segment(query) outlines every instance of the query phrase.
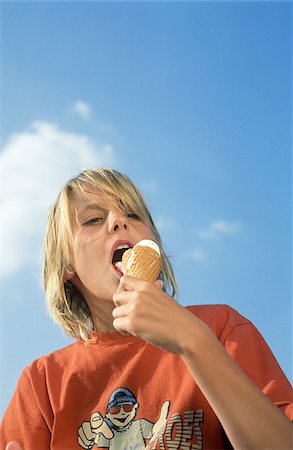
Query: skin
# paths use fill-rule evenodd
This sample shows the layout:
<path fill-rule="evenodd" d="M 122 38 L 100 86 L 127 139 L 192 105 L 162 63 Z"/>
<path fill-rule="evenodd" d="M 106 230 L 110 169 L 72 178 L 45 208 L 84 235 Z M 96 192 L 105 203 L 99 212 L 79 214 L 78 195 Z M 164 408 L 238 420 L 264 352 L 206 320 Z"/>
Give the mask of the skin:
<path fill-rule="evenodd" d="M 228 354 L 208 326 L 201 321 L 156 287 L 129 277 L 123 277 L 113 299 L 116 307 L 113 312 L 115 328 L 121 332 L 126 331 L 142 338 L 166 350 L 180 355 L 196 382 L 211 405 L 223 426 L 230 441 L 235 449 L 244 450 L 286 450 L 292 449 L 293 437 L 293 431 L 292 424 L 280 410 L 260 391 Z M 164 321 L 159 320 L 164 316 Z"/>
<path fill-rule="evenodd" d="M 120 413 L 113 414 L 110 412 L 107 413 L 106 416 L 108 418 L 117 426 L 122 428 L 128 425 L 135 417 L 137 410 L 138 406 L 137 402 L 134 406 L 133 410 L 129 412 L 124 411 L 122 407 L 119 412 Z M 118 419 L 122 419 L 122 421 L 120 420 Z"/>
<path fill-rule="evenodd" d="M 74 234 L 74 265 L 75 273 L 72 280 L 84 294 L 88 302 L 96 328 L 102 331 L 111 331 L 116 330 L 123 334 L 128 333 L 141 338 L 165 350 L 180 355 L 186 366 L 217 415 L 234 449 L 239 450 L 292 450 L 293 436 L 292 424 L 280 410 L 257 388 L 225 350 L 209 327 L 162 291 L 161 281 L 150 283 L 127 276 L 120 276 L 111 264 L 110 256 L 113 243 L 118 239 L 130 239 L 134 244 L 143 239 L 151 239 L 152 235 L 148 225 L 139 220 L 125 216 L 112 204 L 106 204 L 101 218 L 101 210 L 89 208 L 89 199 L 81 198 L 76 199 L 77 219 Z M 7 447 L 6 450 L 21 450 L 17 447 Z M 91 201 L 95 202 L 97 194 L 93 193 Z"/>
<path fill-rule="evenodd" d="M 22 450 L 22 448 L 17 442 L 13 441 L 12 441 L 6 445 L 5 450 Z"/>
<path fill-rule="evenodd" d="M 113 324 L 112 311 L 114 307 L 113 296 L 118 287 L 121 276 L 113 267 L 111 253 L 116 240 L 127 240 L 134 245 L 142 239 L 152 239 L 153 237 L 148 225 L 141 220 L 134 219 L 130 211 L 129 215 L 123 215 L 114 203 L 104 198 L 97 192 L 90 193 L 85 197 L 79 197 L 75 198 L 76 214 L 76 222 L 74 230 L 74 266 L 75 274 L 72 279 L 73 283 L 77 286 L 86 298 L 91 311 L 95 328 L 103 332 L 115 331 Z M 103 204 L 103 208 L 99 207 L 97 203 Z"/>

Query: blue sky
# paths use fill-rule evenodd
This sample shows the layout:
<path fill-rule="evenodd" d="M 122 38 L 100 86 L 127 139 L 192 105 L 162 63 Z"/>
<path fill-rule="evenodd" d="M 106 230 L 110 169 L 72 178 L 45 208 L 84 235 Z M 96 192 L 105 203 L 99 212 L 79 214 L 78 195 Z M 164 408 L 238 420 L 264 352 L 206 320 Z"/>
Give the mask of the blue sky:
<path fill-rule="evenodd" d="M 112 166 L 128 174 L 141 188 L 150 206 L 175 269 L 179 286 L 179 301 L 184 304 L 226 303 L 237 309 L 257 326 L 274 352 L 287 376 L 291 379 L 292 330 L 291 239 L 291 147 L 292 141 L 291 43 L 292 19 L 290 2 L 242 1 L 214 2 L 13 2 L 1 2 L 1 79 L 0 176 L 2 183 L 1 221 L 0 225 L 1 247 L 0 381 L 1 415 L 9 400 L 22 368 L 37 357 L 72 342 L 51 321 L 46 311 L 41 279 L 42 242 L 47 211 L 62 185 L 83 168 L 93 166 Z"/>

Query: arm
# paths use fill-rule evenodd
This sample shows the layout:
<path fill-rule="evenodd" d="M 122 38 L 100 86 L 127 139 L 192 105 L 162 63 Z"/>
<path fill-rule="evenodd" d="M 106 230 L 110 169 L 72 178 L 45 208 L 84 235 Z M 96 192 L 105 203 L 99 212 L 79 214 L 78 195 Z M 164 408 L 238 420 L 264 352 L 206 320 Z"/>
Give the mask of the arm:
<path fill-rule="evenodd" d="M 17 442 L 13 441 L 9 442 L 5 448 L 5 450 L 22 450 L 22 448 Z"/>
<path fill-rule="evenodd" d="M 84 421 L 78 431 L 78 442 L 81 447 L 85 449 L 89 450 L 93 448 L 96 443 L 98 447 L 100 435 L 102 435 L 105 439 L 110 440 L 113 436 L 113 432 L 99 412 L 96 412 L 91 415 L 90 421 Z"/>
<path fill-rule="evenodd" d="M 118 331 L 131 333 L 144 339 L 166 350 L 179 354 L 198 385 L 214 410 L 234 448 L 238 450 L 288 450 L 292 448 L 293 430 L 291 423 L 286 417 L 257 387 L 247 376 L 228 353 L 208 326 L 160 290 L 157 286 L 128 277 L 123 277 L 120 282 L 120 286 L 113 298 L 116 308 L 113 312 L 114 326 Z"/>
<path fill-rule="evenodd" d="M 9 450 L 19 450 L 15 446 L 17 442 L 23 450 L 40 449 L 50 448 L 51 433 L 50 430 L 52 420 L 51 418 L 52 414 L 49 401 L 47 401 L 48 405 L 46 410 L 42 409 L 31 381 L 30 372 L 25 368 L 21 375 L 16 389 L 1 422 L 0 435 L 0 448 L 4 450 L 7 445 Z M 40 391 L 40 396 L 47 396 L 46 390 L 39 387 Z M 41 387 L 43 381 L 40 377 L 39 384 Z"/>
<path fill-rule="evenodd" d="M 170 403 L 171 402 L 167 401 L 163 404 L 161 411 L 160 416 L 156 423 L 153 426 L 152 431 L 152 435 L 148 445 L 145 450 L 151 448 L 151 445 L 156 438 L 161 434 L 159 433 L 164 433 L 167 422 L 168 413 L 169 411 Z"/>
<path fill-rule="evenodd" d="M 186 340 L 182 357 L 189 370 L 217 415 L 233 447 L 238 450 L 258 449 L 269 450 L 292 449 L 293 431 L 292 425 L 286 417 L 257 387 L 246 375 L 209 330 L 201 330 L 197 338 L 202 344 L 202 350 L 195 349 L 190 337 L 190 341 Z"/>

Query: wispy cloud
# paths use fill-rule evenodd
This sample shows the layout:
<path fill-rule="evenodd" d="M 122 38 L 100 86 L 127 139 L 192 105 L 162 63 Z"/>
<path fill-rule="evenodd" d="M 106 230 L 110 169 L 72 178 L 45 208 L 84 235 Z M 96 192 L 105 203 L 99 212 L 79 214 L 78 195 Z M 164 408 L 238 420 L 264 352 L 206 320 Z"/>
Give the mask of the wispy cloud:
<path fill-rule="evenodd" d="M 200 248 L 195 248 L 191 253 L 190 255 L 192 260 L 196 262 L 203 262 L 207 260 L 207 252 Z"/>
<path fill-rule="evenodd" d="M 74 102 L 70 109 L 71 113 L 73 112 L 74 114 L 85 121 L 91 118 L 93 124 L 96 128 L 97 132 L 101 135 L 117 135 L 118 133 L 117 129 L 111 124 L 106 122 L 100 118 L 94 117 L 94 112 L 92 106 L 88 103 L 82 100 L 78 100 Z"/>
<path fill-rule="evenodd" d="M 141 187 L 143 191 L 150 193 L 156 192 L 158 189 L 159 187 L 159 183 L 155 180 L 151 179 L 149 180 L 145 180 L 141 183 Z"/>
<path fill-rule="evenodd" d="M 86 119 L 90 117 L 91 113 L 92 110 L 90 105 L 87 103 L 81 100 L 79 100 L 74 103 L 73 108 L 74 112 L 84 119 Z"/>
<path fill-rule="evenodd" d="M 216 239 L 223 236 L 233 235 L 241 231 L 243 226 L 242 222 L 238 221 L 233 221 L 217 220 L 212 222 L 204 229 L 197 230 L 197 234 L 200 239 Z"/>
<path fill-rule="evenodd" d="M 0 269 L 0 276 L 4 277 L 13 273 L 24 266 L 35 264 L 39 261 L 42 242 L 48 208 L 55 198 L 62 185 L 70 178 L 78 174 L 81 169 L 92 166 L 113 166 L 115 162 L 115 154 L 110 144 L 97 146 L 88 136 L 65 131 L 52 123 L 44 122 L 33 122 L 29 129 L 11 135 L 0 151 L 0 177 L 2 184 L 0 210 L 1 219 L 0 224 L 0 252 L 3 263 Z"/>
<path fill-rule="evenodd" d="M 194 262 L 202 264 L 205 263 L 210 263 L 214 256 L 214 240 L 221 242 L 224 237 L 227 238 L 237 234 L 242 230 L 244 225 L 241 221 L 229 221 L 221 219 L 222 220 L 215 220 L 211 222 L 204 228 L 196 230 L 196 234 L 199 241 L 189 253 L 188 251 L 188 257 L 192 259 Z M 223 240 L 223 246 L 221 243 L 221 252 L 225 251 L 225 240 Z"/>
<path fill-rule="evenodd" d="M 156 218 L 155 222 L 159 232 L 165 232 L 165 231 L 173 229 L 175 226 L 175 221 L 173 218 L 165 216 L 160 216 Z"/>

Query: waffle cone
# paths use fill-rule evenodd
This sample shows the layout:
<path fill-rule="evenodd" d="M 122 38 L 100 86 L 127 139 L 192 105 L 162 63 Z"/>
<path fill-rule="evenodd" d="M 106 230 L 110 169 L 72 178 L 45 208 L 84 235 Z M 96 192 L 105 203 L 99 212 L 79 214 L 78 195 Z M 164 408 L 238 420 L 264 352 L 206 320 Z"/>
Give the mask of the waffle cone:
<path fill-rule="evenodd" d="M 147 281 L 153 282 L 157 279 L 159 274 L 161 270 L 161 257 L 156 251 L 151 248 L 144 246 L 138 246 L 133 248 L 126 251 L 123 255 L 122 259 L 122 263 L 124 270 L 124 275 L 128 275 L 142 280 Z"/>

